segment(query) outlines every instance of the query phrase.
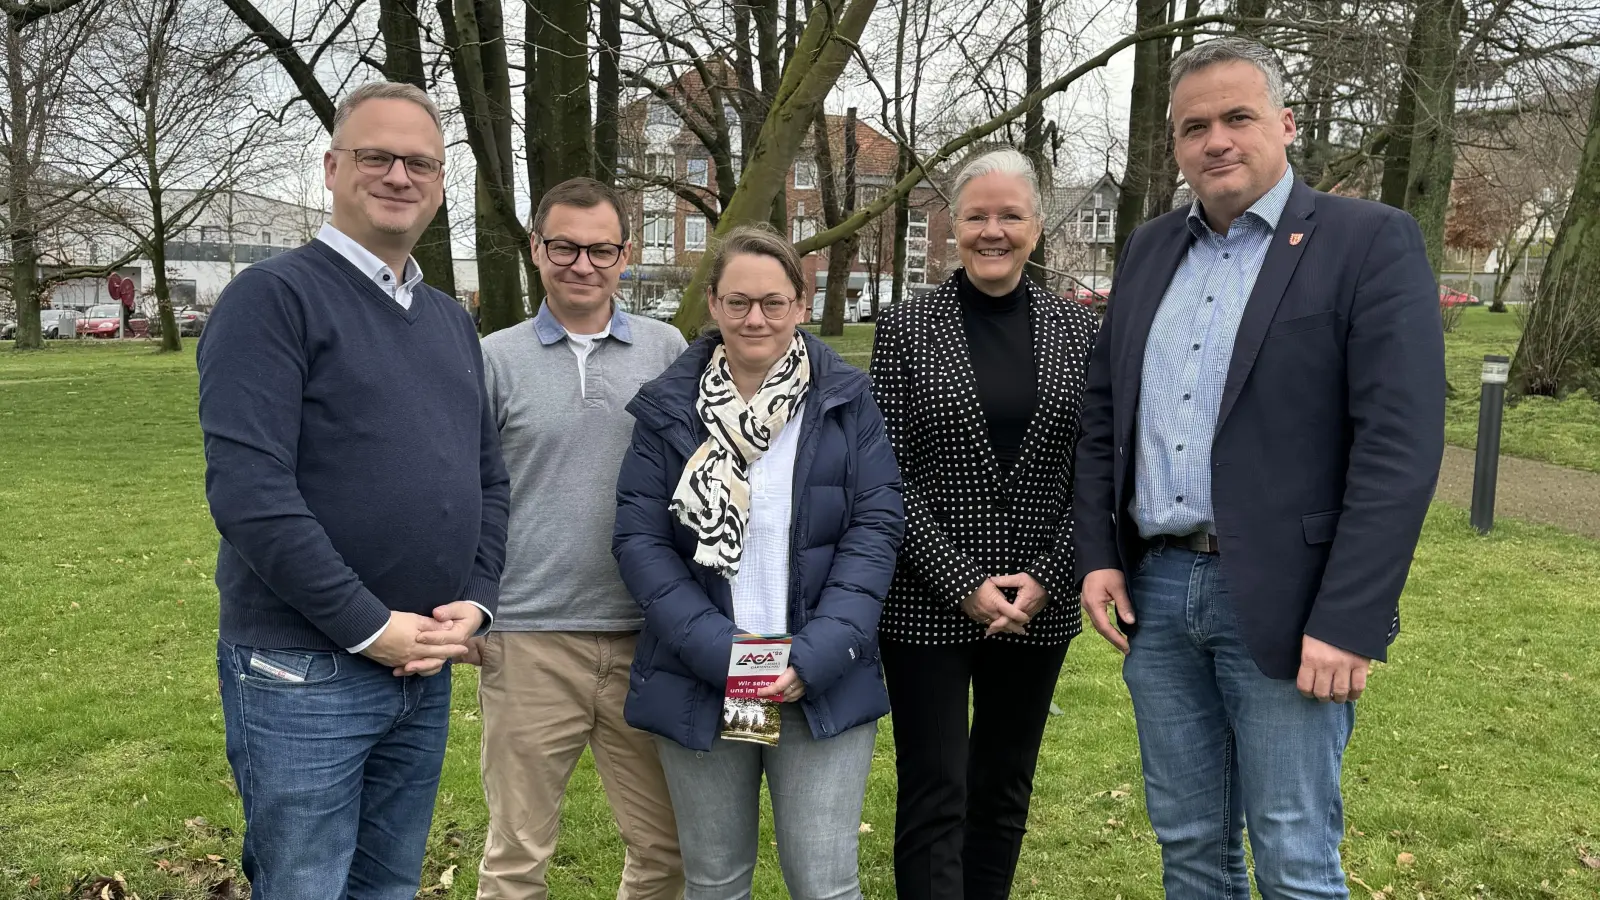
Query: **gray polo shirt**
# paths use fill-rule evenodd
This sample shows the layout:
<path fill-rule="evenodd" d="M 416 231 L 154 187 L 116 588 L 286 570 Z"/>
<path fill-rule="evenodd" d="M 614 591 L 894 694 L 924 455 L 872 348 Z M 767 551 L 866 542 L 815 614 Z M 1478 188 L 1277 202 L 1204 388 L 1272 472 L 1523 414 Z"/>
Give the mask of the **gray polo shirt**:
<path fill-rule="evenodd" d="M 687 347 L 683 336 L 668 324 L 618 311 L 581 361 L 561 324 L 542 306 L 536 318 L 483 338 L 484 374 L 491 405 L 500 431 L 502 454 L 511 479 L 511 508 L 499 610 L 493 627 L 499 631 L 639 631 L 642 614 L 622 583 L 611 553 L 617 475 L 633 431 L 633 418 L 624 410 L 641 385 L 657 377 Z"/>

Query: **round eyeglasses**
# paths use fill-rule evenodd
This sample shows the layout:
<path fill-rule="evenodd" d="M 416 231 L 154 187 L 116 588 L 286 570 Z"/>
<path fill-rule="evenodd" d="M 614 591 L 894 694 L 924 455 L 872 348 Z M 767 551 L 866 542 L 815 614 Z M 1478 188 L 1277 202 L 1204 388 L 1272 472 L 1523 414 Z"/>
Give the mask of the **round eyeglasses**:
<path fill-rule="evenodd" d="M 749 313 L 752 307 L 759 305 L 764 316 L 770 320 L 780 320 L 787 315 L 794 300 L 781 294 L 769 294 L 759 298 L 753 298 L 737 293 L 728 293 L 718 299 L 727 315 L 734 319 L 744 319 Z"/>

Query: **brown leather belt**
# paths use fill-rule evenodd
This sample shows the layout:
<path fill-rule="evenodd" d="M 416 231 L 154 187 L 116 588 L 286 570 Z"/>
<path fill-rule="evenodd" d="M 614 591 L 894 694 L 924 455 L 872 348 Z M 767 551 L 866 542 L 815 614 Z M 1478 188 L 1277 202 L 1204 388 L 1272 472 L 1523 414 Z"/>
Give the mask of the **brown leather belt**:
<path fill-rule="evenodd" d="M 1221 551 L 1217 535 L 1201 532 L 1181 536 L 1173 535 L 1162 535 L 1156 539 L 1168 546 L 1178 547 L 1202 554 L 1217 554 Z"/>

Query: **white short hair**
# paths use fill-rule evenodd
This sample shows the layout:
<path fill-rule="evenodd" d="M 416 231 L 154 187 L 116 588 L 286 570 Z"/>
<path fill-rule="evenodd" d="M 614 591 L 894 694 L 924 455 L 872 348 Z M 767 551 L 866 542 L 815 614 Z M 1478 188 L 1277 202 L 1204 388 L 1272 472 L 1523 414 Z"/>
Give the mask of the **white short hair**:
<path fill-rule="evenodd" d="M 992 174 L 1004 174 L 1022 179 L 1028 186 L 1034 214 L 1038 214 L 1043 206 L 1038 178 L 1034 166 L 1025 155 L 1015 149 L 1005 148 L 988 152 L 974 159 L 961 169 L 953 185 L 954 205 L 959 211 L 963 190 L 975 179 Z"/>

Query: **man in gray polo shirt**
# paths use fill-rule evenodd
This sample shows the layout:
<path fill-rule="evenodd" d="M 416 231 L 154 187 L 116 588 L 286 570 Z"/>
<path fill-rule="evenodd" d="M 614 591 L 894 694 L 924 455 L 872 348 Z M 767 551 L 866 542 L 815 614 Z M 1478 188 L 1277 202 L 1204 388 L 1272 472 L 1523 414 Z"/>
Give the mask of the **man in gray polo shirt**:
<path fill-rule="evenodd" d="M 547 898 L 546 870 L 556 846 L 562 795 L 585 746 L 590 747 L 627 851 L 618 900 L 677 900 L 684 889 L 676 827 L 668 791 L 651 738 L 623 722 L 623 706 L 642 613 L 621 582 L 610 550 L 617 476 L 634 424 L 624 409 L 641 385 L 659 375 L 686 347 L 682 334 L 665 323 L 624 313 L 612 301 L 631 249 L 621 200 L 614 190 L 589 178 L 575 178 L 548 190 L 534 215 L 532 251 L 548 296 L 534 319 L 483 339 L 485 380 L 511 482 L 511 512 L 499 609 L 493 632 L 473 647 L 481 665 L 480 700 L 483 715 L 482 776 L 491 820 L 480 870 L 479 898 Z"/>

